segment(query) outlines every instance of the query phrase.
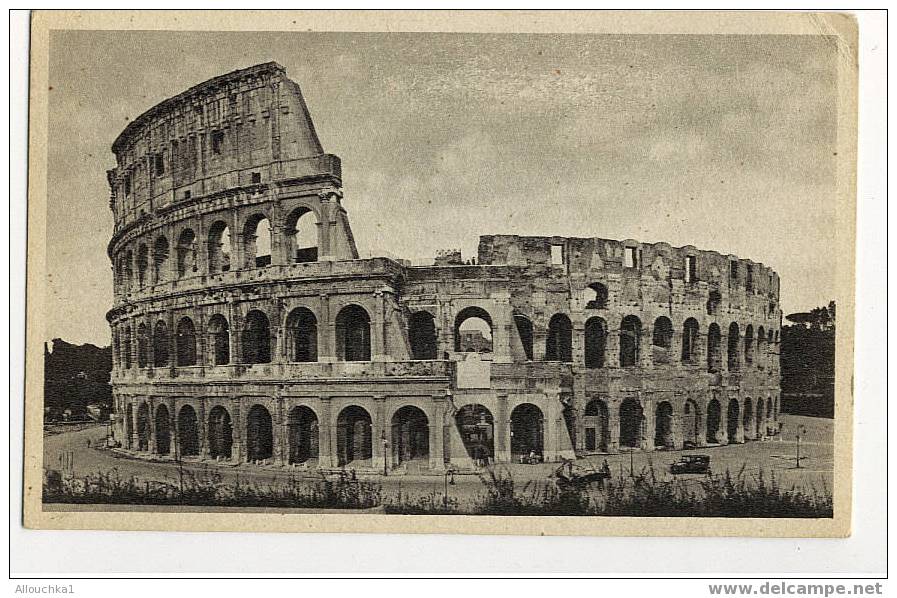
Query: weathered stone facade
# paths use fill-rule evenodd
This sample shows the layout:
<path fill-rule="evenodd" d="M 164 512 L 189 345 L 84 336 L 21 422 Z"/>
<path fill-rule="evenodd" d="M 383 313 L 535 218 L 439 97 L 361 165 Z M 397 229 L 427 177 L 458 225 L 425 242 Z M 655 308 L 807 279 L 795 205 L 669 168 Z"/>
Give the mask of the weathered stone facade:
<path fill-rule="evenodd" d="M 533 453 L 549 461 L 586 453 L 741 442 L 774 432 L 779 412 L 778 333 L 781 319 L 778 275 L 761 264 L 690 247 L 588 238 L 483 236 L 475 262 L 464 264 L 457 253 L 443 253 L 432 266 L 416 266 L 386 258 L 359 259 L 342 201 L 340 159 L 323 153 L 299 88 L 277 63 L 267 63 L 212 79 L 156 106 L 132 122 L 112 145 L 118 165 L 108 173 L 116 229 L 108 248 L 115 278 L 115 305 L 107 315 L 113 331 L 115 436 L 131 451 L 200 459 L 291 465 L 435 471 L 489 461 L 506 462 Z M 482 332 L 461 331 L 469 319 L 485 326 Z"/>

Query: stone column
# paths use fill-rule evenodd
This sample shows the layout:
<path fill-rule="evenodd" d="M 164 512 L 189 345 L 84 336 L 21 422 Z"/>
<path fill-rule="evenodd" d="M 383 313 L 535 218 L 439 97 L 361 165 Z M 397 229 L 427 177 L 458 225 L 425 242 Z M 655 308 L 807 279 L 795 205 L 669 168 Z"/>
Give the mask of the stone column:
<path fill-rule="evenodd" d="M 177 358 L 177 335 L 176 326 L 174 322 L 174 313 L 170 310 L 165 313 L 166 324 L 168 328 L 169 335 L 168 342 L 169 355 L 168 364 L 170 376 L 175 378 L 176 374 Z"/>
<path fill-rule="evenodd" d="M 372 416 L 371 440 L 372 446 L 372 467 L 379 472 L 383 470 L 385 464 L 389 465 L 388 460 L 389 446 L 385 446 L 383 440 L 391 441 L 386 432 L 386 427 L 385 423 L 386 413 L 385 396 L 379 395 L 373 396 L 374 412 Z"/>
<path fill-rule="evenodd" d="M 543 457 L 546 462 L 552 462 L 556 461 L 560 451 L 559 442 L 559 431 L 558 426 L 559 422 L 560 406 L 559 396 L 557 392 L 546 392 L 546 397 L 547 401 L 546 410 L 543 416 Z"/>
<path fill-rule="evenodd" d="M 382 290 L 378 290 L 373 293 L 374 301 L 374 312 L 371 324 L 371 361 L 384 361 L 387 359 L 385 343 L 384 294 Z"/>
<path fill-rule="evenodd" d="M 432 396 L 432 415 L 429 419 L 429 469 L 436 471 L 442 471 L 445 467 L 444 429 L 445 425 L 445 396 L 441 394 Z"/>
<path fill-rule="evenodd" d="M 205 397 L 201 397 L 199 400 L 199 423 L 198 421 L 200 448 L 200 459 L 209 459 L 208 419 L 207 421 L 207 401 Z"/>
<path fill-rule="evenodd" d="M 232 460 L 237 463 L 244 462 L 244 451 L 243 447 L 244 431 L 242 421 L 241 399 L 238 397 L 234 399 L 232 407 Z"/>
<path fill-rule="evenodd" d="M 139 447 L 138 417 L 140 401 L 139 398 L 136 402 L 132 403 L 131 416 L 131 439 L 130 448 L 136 451 Z"/>
<path fill-rule="evenodd" d="M 619 405 L 608 400 L 608 431 L 609 435 L 608 452 L 613 453 L 618 453 L 620 450 L 620 430 Z"/>
<path fill-rule="evenodd" d="M 279 298 L 275 298 L 273 302 L 274 306 L 273 311 L 273 316 L 271 324 L 271 363 L 282 363 L 286 361 L 284 358 L 284 341 L 285 327 L 283 324 L 283 300 Z"/>
<path fill-rule="evenodd" d="M 585 361 L 585 326 L 584 322 L 578 319 L 573 322 L 572 339 L 572 360 L 574 364 L 584 365 Z"/>
<path fill-rule="evenodd" d="M 148 412 L 149 416 L 149 428 L 148 451 L 151 454 L 157 454 L 156 419 L 156 401 L 155 397 L 150 397 L 148 403 L 149 408 Z"/>
<path fill-rule="evenodd" d="M 319 325 L 319 331 L 318 361 L 325 363 L 331 363 L 336 361 L 335 348 L 335 323 L 332 318 L 330 312 L 330 302 L 329 295 L 323 293 L 319 295 L 320 302 Z"/>
<path fill-rule="evenodd" d="M 609 328 L 607 332 L 607 339 L 605 353 L 605 367 L 610 368 L 616 368 L 620 367 L 620 330 L 612 330 Z"/>
<path fill-rule="evenodd" d="M 232 301 L 228 301 L 227 306 L 228 310 L 229 330 L 229 342 L 230 358 L 229 363 L 234 364 L 241 363 L 242 359 L 242 355 L 240 339 L 240 329 L 242 325 L 238 305 Z"/>
<path fill-rule="evenodd" d="M 288 463 L 287 450 L 286 443 L 287 445 L 286 420 L 284 410 L 284 399 L 281 397 L 275 397 L 276 405 L 274 417 L 272 424 L 273 444 L 273 455 L 275 464 L 283 466 Z"/>
<path fill-rule="evenodd" d="M 332 425 L 331 404 L 331 397 L 320 397 L 319 409 L 320 417 L 318 424 L 318 466 L 327 468 L 335 466 L 333 462 L 333 456 L 335 453 L 332 435 L 332 429 L 336 427 Z"/>
<path fill-rule="evenodd" d="M 177 418 L 176 403 L 174 399 L 168 399 L 166 402 L 169 412 L 169 426 L 171 437 L 171 443 L 170 450 L 172 455 L 180 455 L 180 436 L 177 424 L 178 420 Z"/>
<path fill-rule="evenodd" d="M 654 441 L 656 422 L 656 401 L 652 399 L 647 400 L 642 397 L 638 397 L 643 406 L 642 433 L 642 438 L 641 449 L 651 451 L 655 449 Z"/>
<path fill-rule="evenodd" d="M 497 395 L 497 412 L 493 418 L 495 439 L 494 437 L 495 457 L 496 463 L 506 463 L 511 461 L 511 451 L 510 442 L 511 438 L 510 419 L 510 414 L 508 410 L 508 396 L 504 393 Z"/>

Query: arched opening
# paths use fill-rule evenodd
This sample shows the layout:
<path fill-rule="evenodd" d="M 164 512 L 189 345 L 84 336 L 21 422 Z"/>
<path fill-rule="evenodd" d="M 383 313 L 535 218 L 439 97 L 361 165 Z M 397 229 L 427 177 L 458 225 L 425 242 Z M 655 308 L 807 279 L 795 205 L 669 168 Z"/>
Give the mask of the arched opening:
<path fill-rule="evenodd" d="M 196 413 L 193 407 L 189 405 L 184 405 L 179 411 L 177 424 L 179 447 L 181 456 L 195 456 L 199 454 L 199 433 Z"/>
<path fill-rule="evenodd" d="M 462 352 L 492 353 L 493 349 L 492 321 L 490 315 L 481 308 L 473 306 L 463 309 L 455 318 L 455 351 Z"/>
<path fill-rule="evenodd" d="M 161 455 L 168 455 L 171 451 L 171 423 L 170 414 L 167 407 L 163 404 L 157 406 L 155 416 L 156 452 Z"/>
<path fill-rule="evenodd" d="M 168 240 L 165 237 L 161 236 L 155 240 L 153 254 L 154 276 L 154 280 L 156 283 L 166 281 L 168 272 L 169 248 Z"/>
<path fill-rule="evenodd" d="M 126 326 L 123 333 L 122 352 L 122 362 L 125 369 L 130 369 L 132 366 L 132 334 L 130 326 Z"/>
<path fill-rule="evenodd" d="M 654 443 L 656 448 L 666 448 L 670 449 L 675 448 L 675 443 L 673 435 L 673 412 L 672 405 L 666 401 L 662 401 L 657 406 L 655 413 L 655 432 Z"/>
<path fill-rule="evenodd" d="M 608 289 L 603 283 L 591 283 L 588 287 L 592 292 L 591 298 L 586 303 L 586 309 L 606 309 L 608 300 Z"/>
<path fill-rule="evenodd" d="M 301 207 L 292 211 L 285 222 L 285 230 L 289 261 L 299 263 L 317 261 L 319 253 L 318 244 L 318 228 L 315 213 L 306 207 Z"/>
<path fill-rule="evenodd" d="M 212 408 L 209 414 L 209 426 L 208 433 L 209 453 L 211 458 L 216 459 L 230 459 L 232 455 L 233 437 L 233 429 L 231 417 L 229 413 L 225 407 L 219 405 Z"/>
<path fill-rule="evenodd" d="M 148 346 L 149 342 L 146 324 L 140 323 L 137 328 L 137 359 L 139 368 L 146 368 L 148 365 Z"/>
<path fill-rule="evenodd" d="M 293 464 L 301 464 L 313 459 L 317 459 L 319 454 L 319 436 L 318 419 L 313 410 L 306 406 L 298 406 L 290 410 L 288 417 L 288 442 L 289 450 L 288 463 Z"/>
<path fill-rule="evenodd" d="M 728 404 L 727 417 L 727 435 L 729 444 L 733 444 L 738 442 L 738 432 L 740 424 L 739 414 L 740 410 L 738 401 L 735 399 L 731 399 Z"/>
<path fill-rule="evenodd" d="M 269 321 L 266 315 L 258 310 L 252 310 L 246 315 L 242 338 L 242 352 L 243 362 L 247 364 L 262 364 L 271 362 L 271 339 Z"/>
<path fill-rule="evenodd" d="M 264 215 L 256 214 L 247 221 L 244 230 L 244 245 L 245 267 L 250 268 L 266 267 L 271 264 L 271 226 L 270 222 Z"/>
<path fill-rule="evenodd" d="M 271 459 L 273 455 L 273 426 L 270 412 L 264 406 L 256 404 L 248 411 L 246 432 L 247 446 L 247 458 L 249 462 L 254 463 Z"/>
<path fill-rule="evenodd" d="M 208 243 L 208 263 L 209 273 L 228 272 L 231 268 L 231 239 L 230 230 L 226 223 L 222 221 L 216 221 L 210 228 Z"/>
<path fill-rule="evenodd" d="M 196 239 L 194 231 L 188 228 L 182 231 L 178 239 L 177 248 L 177 267 L 178 277 L 189 276 L 197 271 L 196 254 Z"/>
<path fill-rule="evenodd" d="M 151 433 L 150 426 L 150 412 L 148 404 L 144 402 L 140 404 L 137 413 L 137 428 L 138 442 L 137 451 L 149 451 L 149 441 Z"/>
<path fill-rule="evenodd" d="M 607 340 L 607 325 L 604 319 L 597 317 L 592 317 L 587 320 L 584 327 L 585 345 L 585 368 L 602 368 L 605 364 L 605 356 Z"/>
<path fill-rule="evenodd" d="M 754 434 L 755 439 L 760 439 L 765 435 L 764 416 L 765 413 L 764 408 L 764 402 L 762 398 L 758 398 L 757 401 L 756 422 L 755 435 Z"/>
<path fill-rule="evenodd" d="M 516 461 L 518 457 L 542 457 L 544 448 L 544 427 L 542 411 L 535 405 L 528 403 L 524 403 L 513 409 L 511 413 L 510 431 L 511 435 L 511 449 L 512 459 Z"/>
<path fill-rule="evenodd" d="M 619 411 L 620 415 L 620 427 L 619 442 L 621 447 L 626 448 L 640 448 L 643 440 L 644 417 L 642 405 L 636 399 L 625 399 L 621 404 Z"/>
<path fill-rule="evenodd" d="M 426 311 L 419 311 L 412 313 L 409 319 L 409 341 L 411 346 L 412 358 L 416 360 L 435 360 L 437 357 L 437 345 L 435 319 L 433 315 Z"/>
<path fill-rule="evenodd" d="M 370 414 L 362 407 L 353 405 L 342 410 L 338 416 L 337 427 L 338 465 L 344 466 L 354 463 L 360 467 L 368 466 L 372 456 L 372 422 Z"/>
<path fill-rule="evenodd" d="M 609 440 L 609 411 L 606 403 L 599 399 L 592 399 L 586 406 L 584 414 L 584 432 L 585 436 L 584 441 L 585 450 L 591 452 L 607 452 Z"/>
<path fill-rule="evenodd" d="M 227 320 L 222 314 L 215 314 L 209 319 L 208 328 L 208 332 L 210 339 L 209 345 L 212 349 L 213 365 L 225 365 L 230 363 L 230 342 L 229 325 Z"/>
<path fill-rule="evenodd" d="M 196 338 L 194 325 L 192 321 L 189 317 L 184 317 L 179 320 L 176 330 L 176 340 L 177 366 L 192 366 L 196 365 L 197 356 L 196 351 Z"/>
<path fill-rule="evenodd" d="M 148 248 L 145 244 L 141 244 L 138 249 L 137 260 L 138 283 L 141 288 L 147 284 L 147 277 L 149 265 L 149 253 Z"/>
<path fill-rule="evenodd" d="M 133 416 L 134 416 L 132 403 L 127 403 L 126 414 L 124 425 L 125 433 L 124 445 L 130 449 L 132 448 L 133 432 Z"/>
<path fill-rule="evenodd" d="M 774 423 L 773 416 L 773 399 L 770 397 L 768 397 L 766 403 L 766 416 L 765 420 L 766 426 L 766 434 L 771 435 L 775 433 Z"/>
<path fill-rule="evenodd" d="M 564 314 L 556 314 L 549 320 L 548 335 L 546 341 L 546 360 L 551 361 L 572 362 L 572 324 L 568 316 Z"/>
<path fill-rule="evenodd" d="M 635 316 L 630 315 L 623 318 L 620 330 L 620 367 L 627 367 L 638 366 L 640 355 L 641 327 L 641 321 Z"/>
<path fill-rule="evenodd" d="M 690 364 L 696 364 L 698 359 L 697 353 L 699 334 L 699 325 L 696 319 L 692 318 L 688 318 L 683 325 L 682 352 L 681 358 L 683 363 Z"/>
<path fill-rule="evenodd" d="M 721 371 L 721 332 L 719 327 L 716 323 L 712 323 L 708 328 L 707 343 L 707 351 L 708 371 L 714 373 Z"/>
<path fill-rule="evenodd" d="M 289 360 L 293 362 L 316 362 L 318 358 L 317 347 L 317 321 L 313 312 L 307 308 L 299 307 L 291 311 L 287 319 L 287 344 L 289 352 Z"/>
<path fill-rule="evenodd" d="M 763 325 L 758 328 L 756 345 L 757 361 L 758 368 L 763 369 L 767 358 L 766 351 L 767 351 L 765 331 Z"/>
<path fill-rule="evenodd" d="M 686 400 L 683 407 L 682 427 L 683 439 L 683 446 L 686 448 L 700 445 L 701 440 L 700 435 L 701 415 L 697 403 L 692 400 Z"/>
<path fill-rule="evenodd" d="M 494 421 L 491 413 L 484 405 L 474 404 L 468 404 L 459 409 L 456 415 L 456 423 L 466 450 L 471 459 L 479 466 L 485 466 L 494 460 Z"/>
<path fill-rule="evenodd" d="M 754 333 L 752 325 L 748 325 L 745 330 L 744 341 L 744 360 L 746 365 L 751 365 L 753 362 L 753 347 Z"/>
<path fill-rule="evenodd" d="M 727 355 L 727 366 L 730 371 L 736 371 L 740 369 L 739 341 L 740 342 L 739 328 L 737 323 L 734 322 L 729 325 L 727 343 L 728 348 Z"/>
<path fill-rule="evenodd" d="M 371 340 L 370 319 L 368 313 L 361 307 L 357 305 L 349 305 L 340 310 L 336 318 L 336 329 L 337 355 L 344 361 L 350 362 L 355 361 L 371 361 Z"/>
<path fill-rule="evenodd" d="M 392 418 L 392 449 L 394 465 L 415 460 L 429 461 L 429 423 L 426 414 L 420 409 L 414 406 L 405 406 L 395 412 Z"/>
<path fill-rule="evenodd" d="M 154 367 L 163 367 L 169 365 L 169 354 L 170 336 L 166 325 L 162 320 L 155 324 L 153 339 Z"/>
<path fill-rule="evenodd" d="M 673 328 L 670 319 L 664 316 L 660 316 L 654 322 L 652 338 L 652 353 L 653 363 L 658 364 L 666 364 L 670 362 L 670 355 L 672 346 Z"/>
<path fill-rule="evenodd" d="M 707 302 L 706 303 L 706 311 L 708 315 L 717 315 L 722 299 L 720 292 L 716 290 L 711 290 L 709 293 Z"/>
<path fill-rule="evenodd" d="M 721 421 L 721 405 L 716 399 L 712 399 L 708 404 L 707 409 L 707 419 L 706 440 L 708 444 L 719 444 L 720 440 L 719 435 L 721 431 L 720 429 Z"/>
<path fill-rule="evenodd" d="M 125 253 L 123 274 L 124 280 L 124 287 L 126 291 L 130 290 L 133 283 L 133 252 L 129 250 Z"/>
<path fill-rule="evenodd" d="M 743 428 L 742 432 L 744 440 L 753 439 L 754 418 L 752 401 L 749 397 L 744 400 L 743 418 L 742 422 Z"/>
<path fill-rule="evenodd" d="M 530 319 L 524 315 L 520 314 L 514 314 L 514 321 L 523 349 L 525 357 L 527 361 L 532 361 L 534 353 L 534 340 L 533 325 Z"/>

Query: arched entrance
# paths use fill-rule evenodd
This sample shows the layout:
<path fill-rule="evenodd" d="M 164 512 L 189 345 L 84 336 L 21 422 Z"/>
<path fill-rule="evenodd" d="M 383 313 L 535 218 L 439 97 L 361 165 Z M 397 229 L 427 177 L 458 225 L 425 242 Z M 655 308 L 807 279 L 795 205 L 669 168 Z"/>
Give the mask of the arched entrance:
<path fill-rule="evenodd" d="M 317 321 L 313 312 L 306 308 L 300 307 L 291 311 L 287 319 L 287 345 L 289 353 L 289 362 L 316 362 L 318 358 L 317 351 Z"/>
<path fill-rule="evenodd" d="M 475 463 L 482 466 L 487 464 L 494 460 L 494 420 L 490 411 L 482 405 L 476 404 L 470 404 L 463 407 L 456 413 L 456 423 L 467 453 Z"/>
<path fill-rule="evenodd" d="M 608 408 L 605 402 L 599 399 L 594 399 L 586 405 L 584 416 L 584 447 L 586 451 L 595 452 L 607 452 L 609 439 L 609 413 Z"/>
<path fill-rule="evenodd" d="M 170 454 L 171 450 L 171 423 L 169 409 L 163 404 L 157 406 L 155 414 L 156 448 L 157 454 L 164 455 Z"/>
<path fill-rule="evenodd" d="M 421 409 L 409 405 L 397 410 L 392 418 L 392 452 L 394 465 L 414 460 L 429 461 L 429 424 L 427 416 Z"/>
<path fill-rule="evenodd" d="M 493 349 L 493 340 L 492 321 L 490 315 L 483 309 L 472 305 L 462 310 L 456 316 L 454 329 L 455 337 L 455 351 L 463 352 L 491 353 Z"/>
<path fill-rule="evenodd" d="M 212 459 L 230 459 L 232 455 L 233 435 L 232 422 L 231 417 L 227 409 L 219 405 L 211 409 L 209 416 L 209 427 L 208 431 L 209 453 Z"/>
<path fill-rule="evenodd" d="M 178 430 L 179 451 L 181 456 L 195 456 L 199 454 L 199 439 L 196 413 L 192 406 L 185 405 L 179 410 L 177 426 Z"/>
<path fill-rule="evenodd" d="M 535 405 L 528 403 L 524 403 L 513 409 L 511 413 L 511 452 L 513 461 L 520 456 L 527 456 L 531 455 L 542 456 L 544 448 L 544 428 L 542 411 Z"/>
<path fill-rule="evenodd" d="M 150 413 L 148 404 L 144 402 L 139 405 L 137 416 L 137 426 L 138 440 L 137 451 L 148 451 L 149 447 L 150 429 Z"/>
<path fill-rule="evenodd" d="M 639 365 L 640 354 L 641 334 L 642 327 L 641 322 L 636 316 L 630 315 L 623 318 L 621 323 L 619 343 L 620 347 L 619 362 L 621 367 L 630 367 Z"/>
<path fill-rule="evenodd" d="M 719 436 L 720 432 L 721 418 L 721 405 L 716 399 L 712 399 L 708 404 L 707 409 L 707 419 L 706 440 L 708 444 L 719 444 L 720 440 Z"/>
<path fill-rule="evenodd" d="M 253 463 L 270 459 L 273 455 L 273 427 L 270 412 L 264 406 L 256 404 L 249 411 L 247 418 L 247 460 Z"/>
<path fill-rule="evenodd" d="M 242 341 L 243 363 L 254 364 L 271 363 L 271 340 L 269 320 L 265 314 L 258 310 L 252 310 L 246 316 L 243 332 Z"/>
<path fill-rule="evenodd" d="M 361 307 L 357 305 L 349 305 L 340 310 L 336 318 L 336 330 L 337 353 L 341 361 L 371 361 L 371 341 L 370 318 L 367 312 Z"/>
<path fill-rule="evenodd" d="M 739 413 L 740 411 L 738 401 L 735 399 L 731 399 L 728 405 L 727 416 L 727 436 L 729 444 L 738 443 L 739 417 Z"/>
<path fill-rule="evenodd" d="M 642 443 L 643 435 L 644 420 L 643 409 L 639 402 L 634 399 L 626 399 L 621 403 L 620 410 L 620 428 L 619 443 L 621 448 L 640 448 Z"/>
<path fill-rule="evenodd" d="M 692 400 L 687 400 L 684 404 L 683 409 L 682 424 L 683 440 L 683 444 L 687 446 L 697 446 L 701 443 L 700 434 L 701 415 L 696 402 Z"/>
<path fill-rule="evenodd" d="M 550 320 L 548 330 L 548 335 L 546 341 L 546 354 L 545 359 L 548 361 L 572 362 L 572 324 L 568 316 L 560 313 L 554 315 Z"/>
<path fill-rule="evenodd" d="M 426 311 L 419 311 L 412 314 L 409 319 L 409 341 L 411 346 L 412 358 L 416 360 L 435 360 L 437 357 L 437 341 L 436 334 L 435 319 L 433 315 Z"/>
<path fill-rule="evenodd" d="M 288 463 L 293 464 L 300 464 L 318 458 L 319 452 L 318 418 L 312 409 L 306 406 L 299 406 L 294 408 L 289 412 L 288 421 L 288 438 L 289 452 Z"/>
<path fill-rule="evenodd" d="M 587 320 L 584 327 L 585 345 L 585 368 L 600 368 L 604 367 L 607 341 L 607 325 L 604 319 L 597 317 L 592 317 Z"/>
<path fill-rule="evenodd" d="M 666 401 L 658 403 L 655 413 L 655 431 L 654 444 L 656 448 L 662 447 L 665 448 L 675 448 L 675 444 L 673 436 L 673 412 L 672 405 Z"/>
<path fill-rule="evenodd" d="M 743 420 L 742 422 L 743 426 L 742 432 L 744 440 L 753 439 L 754 435 L 753 432 L 754 422 L 752 401 L 750 397 L 744 399 Z"/>
<path fill-rule="evenodd" d="M 210 344 L 212 351 L 213 365 L 227 365 L 230 361 L 230 342 L 229 327 L 227 319 L 222 314 L 216 314 L 210 318 L 208 326 L 208 331 L 210 338 Z"/>
<path fill-rule="evenodd" d="M 762 398 L 757 398 L 756 424 L 755 435 L 755 439 L 760 439 L 765 435 L 764 418 L 765 411 L 764 410 L 764 402 Z"/>
<path fill-rule="evenodd" d="M 364 462 L 372 460 L 372 420 L 370 414 L 362 407 L 354 405 L 342 410 L 338 417 L 337 424 L 338 466 L 344 466 L 356 462 L 357 466 L 371 465 Z"/>

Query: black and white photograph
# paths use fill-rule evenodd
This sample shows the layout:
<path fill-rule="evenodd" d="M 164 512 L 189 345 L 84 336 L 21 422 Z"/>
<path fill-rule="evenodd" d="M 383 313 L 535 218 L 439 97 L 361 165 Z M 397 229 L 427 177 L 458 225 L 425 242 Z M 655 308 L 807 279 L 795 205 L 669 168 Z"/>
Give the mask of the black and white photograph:
<path fill-rule="evenodd" d="M 338 530 L 460 533 L 633 534 L 846 536 L 850 530 L 851 502 L 856 24 L 844 15 L 828 14 L 803 33 L 633 34 L 591 32 L 229 31 L 59 27 L 46 30 L 41 92 L 45 138 L 44 192 L 30 197 L 29 338 L 27 457 L 33 457 L 25 518 L 28 527 L 326 531 L 338 514 Z M 156 521 L 153 515 L 174 513 L 185 519 Z"/>

